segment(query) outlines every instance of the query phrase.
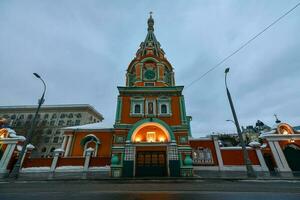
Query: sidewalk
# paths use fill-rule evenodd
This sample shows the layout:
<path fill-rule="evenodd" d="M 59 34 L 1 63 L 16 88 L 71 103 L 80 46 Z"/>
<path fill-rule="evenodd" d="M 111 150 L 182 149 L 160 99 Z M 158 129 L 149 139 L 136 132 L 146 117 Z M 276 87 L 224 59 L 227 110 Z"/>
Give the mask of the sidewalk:
<path fill-rule="evenodd" d="M 230 172 L 208 171 L 195 171 L 194 177 L 133 177 L 111 178 L 108 173 L 94 172 L 89 172 L 85 173 L 81 172 L 67 172 L 45 173 L 21 173 L 17 180 L 13 180 L 8 178 L 0 179 L 0 182 L 28 181 L 75 181 L 79 180 L 104 181 L 110 181 L 114 182 L 118 181 L 125 182 L 155 181 L 181 182 L 192 181 L 217 180 L 230 180 L 234 181 L 243 180 L 286 180 L 295 180 L 300 181 L 300 175 L 294 176 L 291 174 L 279 174 L 261 173 L 255 178 L 249 178 L 245 172 L 238 172 L 234 171 Z"/>

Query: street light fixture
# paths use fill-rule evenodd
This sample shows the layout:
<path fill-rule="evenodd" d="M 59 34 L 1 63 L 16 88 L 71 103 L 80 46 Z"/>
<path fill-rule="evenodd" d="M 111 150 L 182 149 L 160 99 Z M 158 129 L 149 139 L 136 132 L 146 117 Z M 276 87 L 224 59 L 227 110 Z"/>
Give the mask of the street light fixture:
<path fill-rule="evenodd" d="M 21 151 L 18 157 L 18 159 L 14 166 L 12 171 L 9 176 L 11 178 L 18 178 L 21 165 L 21 162 L 26 150 L 27 145 L 31 142 L 32 136 L 34 132 L 36 125 L 36 120 L 41 106 L 44 102 L 45 100 L 44 98 L 46 90 L 46 85 L 44 81 L 39 74 L 35 73 L 33 73 L 33 75 L 42 81 L 44 88 L 42 95 L 38 102 L 38 106 L 33 119 L 31 123 L 31 126 L 26 137 L 26 140 L 25 140 Z"/>
<path fill-rule="evenodd" d="M 243 158 L 246 166 L 247 172 L 248 177 L 256 177 L 255 173 L 253 169 L 252 164 L 249 158 L 248 152 L 247 152 L 245 144 L 240 127 L 237 117 L 232 100 L 231 95 L 228 88 L 227 83 L 227 75 L 229 71 L 229 68 L 226 68 L 225 71 L 225 83 L 227 95 L 232 113 L 233 114 L 234 122 L 235 125 L 237 130 L 240 142 L 242 147 L 243 153 Z M 225 120 L 228 121 L 233 121 L 231 120 Z"/>

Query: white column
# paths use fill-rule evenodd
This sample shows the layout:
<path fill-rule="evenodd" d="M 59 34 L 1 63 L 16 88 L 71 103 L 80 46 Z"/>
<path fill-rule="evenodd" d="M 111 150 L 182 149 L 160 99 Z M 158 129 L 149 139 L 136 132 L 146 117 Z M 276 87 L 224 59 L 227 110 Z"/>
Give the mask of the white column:
<path fill-rule="evenodd" d="M 217 157 L 218 160 L 219 170 L 222 171 L 224 170 L 224 166 L 222 157 L 221 152 L 218 141 L 218 137 L 216 136 L 212 136 L 214 144 Z"/>
<path fill-rule="evenodd" d="M 26 147 L 25 152 L 23 155 L 20 165 L 20 168 L 22 168 L 23 163 L 25 159 L 27 153 L 29 149 L 29 151 L 31 151 L 35 148 L 32 144 L 28 144 Z"/>
<path fill-rule="evenodd" d="M 63 137 L 63 140 L 61 148 L 64 150 L 65 150 L 65 146 L 67 141 L 67 136 L 65 134 Z"/>
<path fill-rule="evenodd" d="M 91 156 L 94 151 L 94 149 L 90 147 L 91 148 L 86 149 L 86 151 L 84 152 L 86 152 L 85 156 L 84 169 L 83 168 L 84 172 L 87 172 L 88 170 Z"/>
<path fill-rule="evenodd" d="M 7 166 L 11 158 L 13 153 L 16 146 L 16 143 L 11 143 L 7 144 L 7 146 L 3 155 L 0 162 L 0 173 L 2 172 L 6 172 L 7 168 Z"/>
<path fill-rule="evenodd" d="M 291 172 L 291 170 L 287 162 L 284 154 L 278 142 L 279 141 L 274 141 L 274 144 L 277 151 L 283 167 L 284 169 L 284 171 L 289 172 Z"/>
<path fill-rule="evenodd" d="M 69 135 L 71 136 L 68 136 L 68 140 L 66 150 L 64 157 L 70 156 L 69 155 L 70 150 L 71 146 L 72 140 L 73 135 Z"/>
<path fill-rule="evenodd" d="M 50 169 L 51 172 L 54 172 L 57 165 L 57 163 L 60 153 L 61 155 L 64 151 L 61 149 L 55 149 L 54 152 L 54 157 L 52 161 L 52 163 Z"/>
<path fill-rule="evenodd" d="M 262 154 L 261 149 L 257 148 L 255 148 L 256 153 L 259 161 L 260 163 L 260 165 L 263 171 L 269 171 L 269 170 L 266 164 Z"/>
<path fill-rule="evenodd" d="M 273 141 L 268 141 L 269 143 L 270 148 L 274 157 L 277 167 L 279 171 L 284 171 L 284 168 L 282 163 L 280 159 L 276 148 Z"/>

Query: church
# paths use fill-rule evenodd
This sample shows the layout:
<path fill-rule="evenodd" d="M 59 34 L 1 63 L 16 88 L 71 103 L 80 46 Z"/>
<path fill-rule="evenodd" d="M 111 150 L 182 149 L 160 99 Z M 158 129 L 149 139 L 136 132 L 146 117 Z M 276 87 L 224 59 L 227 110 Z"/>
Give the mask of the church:
<path fill-rule="evenodd" d="M 191 135 L 189 123 L 192 117 L 186 115 L 184 97 L 182 94 L 183 86 L 176 85 L 172 66 L 165 56 L 165 53 L 156 37 L 154 33 L 154 20 L 151 15 L 148 21 L 148 31 L 145 39 L 140 45 L 135 57 L 130 63 L 127 69 L 126 78 L 126 86 L 118 86 L 119 95 L 118 96 L 116 114 L 114 127 L 110 129 L 99 129 L 87 132 L 87 130 L 81 129 L 82 132 L 73 127 L 65 129 L 65 139 L 63 143 L 63 148 L 66 149 L 65 156 L 83 156 L 87 148 L 91 147 L 95 150 L 94 155 L 106 157 L 112 156 L 111 161 L 111 173 L 113 177 L 124 176 L 128 177 L 149 175 L 156 176 L 167 176 L 192 175 L 192 171 L 191 148 L 188 143 L 188 139 Z"/>

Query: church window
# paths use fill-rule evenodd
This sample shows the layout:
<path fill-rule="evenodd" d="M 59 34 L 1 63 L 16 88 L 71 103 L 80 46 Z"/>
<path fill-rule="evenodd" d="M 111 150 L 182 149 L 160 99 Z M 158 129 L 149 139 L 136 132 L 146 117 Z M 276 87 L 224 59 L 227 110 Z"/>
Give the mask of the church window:
<path fill-rule="evenodd" d="M 154 86 L 154 82 L 145 82 L 145 86 L 151 86 L 149 87 Z"/>
<path fill-rule="evenodd" d="M 139 114 L 141 113 L 141 105 L 140 104 L 136 104 L 134 107 L 134 113 Z"/>
<path fill-rule="evenodd" d="M 159 97 L 157 101 L 158 101 L 158 109 L 159 115 L 164 116 L 169 116 L 173 113 L 171 113 L 171 107 L 170 109 L 171 104 L 170 100 L 171 101 L 170 97 Z"/>
<path fill-rule="evenodd" d="M 135 116 L 139 116 L 143 115 L 144 111 L 144 98 L 140 97 L 132 97 L 131 100 L 131 110 L 130 115 Z"/>
<path fill-rule="evenodd" d="M 163 114 L 167 114 L 167 105 L 166 104 L 162 104 L 161 107 L 161 113 Z"/>

